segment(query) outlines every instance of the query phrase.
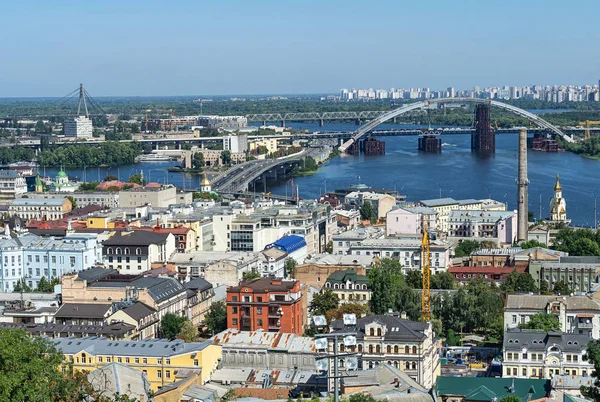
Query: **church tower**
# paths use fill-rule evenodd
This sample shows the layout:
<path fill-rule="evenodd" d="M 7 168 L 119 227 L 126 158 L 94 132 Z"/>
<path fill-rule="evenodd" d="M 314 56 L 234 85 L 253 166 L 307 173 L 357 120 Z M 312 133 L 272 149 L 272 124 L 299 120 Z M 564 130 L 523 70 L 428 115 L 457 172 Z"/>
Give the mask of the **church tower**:
<path fill-rule="evenodd" d="M 43 184 L 40 177 L 39 172 L 36 176 L 35 183 L 35 192 L 39 193 L 43 192 Z"/>
<path fill-rule="evenodd" d="M 204 172 L 203 179 L 201 182 L 200 187 L 201 192 L 210 192 L 211 190 L 211 184 L 209 180 L 208 180 L 206 175 Z"/>
<path fill-rule="evenodd" d="M 554 196 L 550 202 L 550 218 L 552 221 L 561 222 L 567 221 L 566 210 L 566 202 L 562 195 L 562 187 L 559 180 L 559 176 L 557 174 L 556 178 L 556 182 L 554 188 Z"/>

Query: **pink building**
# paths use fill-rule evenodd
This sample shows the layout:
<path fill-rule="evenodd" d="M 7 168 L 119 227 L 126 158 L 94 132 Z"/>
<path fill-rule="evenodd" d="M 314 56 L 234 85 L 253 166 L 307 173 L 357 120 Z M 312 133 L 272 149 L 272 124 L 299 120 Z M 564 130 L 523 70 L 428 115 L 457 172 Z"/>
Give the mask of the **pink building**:
<path fill-rule="evenodd" d="M 427 221 L 428 225 L 429 231 L 437 231 L 437 212 L 431 208 L 420 206 L 415 207 L 408 207 L 395 209 L 387 213 L 386 220 L 386 235 L 389 236 L 414 235 L 421 235 L 422 233 L 423 224 Z"/>

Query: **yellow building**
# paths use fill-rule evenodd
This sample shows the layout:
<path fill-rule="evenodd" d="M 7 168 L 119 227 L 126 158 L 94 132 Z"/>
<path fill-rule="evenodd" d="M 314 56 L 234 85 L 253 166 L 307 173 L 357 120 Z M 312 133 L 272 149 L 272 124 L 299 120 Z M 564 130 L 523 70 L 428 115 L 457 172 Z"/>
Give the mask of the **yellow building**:
<path fill-rule="evenodd" d="M 91 371 L 95 369 L 114 362 L 121 363 L 145 373 L 153 391 L 157 391 L 166 385 L 174 382 L 178 379 L 177 374 L 185 370 L 200 370 L 200 380 L 203 385 L 217 367 L 218 362 L 221 358 L 221 346 L 213 344 L 211 341 L 186 343 L 182 340 L 169 341 L 162 339 L 151 339 L 139 341 L 115 341 L 94 337 L 87 338 L 58 338 L 50 340 L 57 349 L 63 353 L 66 362 L 71 363 L 74 371 Z"/>
<path fill-rule="evenodd" d="M 90 229 L 111 229 L 115 228 L 115 222 L 110 220 L 107 216 L 94 216 L 90 217 L 87 217 L 86 222 L 86 227 Z"/>
<path fill-rule="evenodd" d="M 258 139 L 253 141 L 249 143 L 249 148 L 251 152 L 260 147 L 264 147 L 267 149 L 268 153 L 273 153 L 277 151 L 278 149 L 278 139 L 276 138 L 265 138 L 263 139 Z"/>

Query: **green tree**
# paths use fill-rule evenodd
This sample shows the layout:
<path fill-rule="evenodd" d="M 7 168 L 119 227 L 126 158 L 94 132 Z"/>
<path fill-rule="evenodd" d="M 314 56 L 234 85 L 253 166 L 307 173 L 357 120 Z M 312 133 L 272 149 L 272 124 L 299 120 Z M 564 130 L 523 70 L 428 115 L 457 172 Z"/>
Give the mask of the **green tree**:
<path fill-rule="evenodd" d="M 95 191 L 97 186 L 101 183 L 97 181 L 92 181 L 94 182 L 84 183 L 80 184 L 79 190 L 82 191 Z"/>
<path fill-rule="evenodd" d="M 407 285 L 414 289 L 422 289 L 422 274 L 420 270 L 413 269 L 415 270 L 409 270 L 407 275 L 406 277 L 406 281 Z"/>
<path fill-rule="evenodd" d="M 220 156 L 223 165 L 230 166 L 232 161 L 231 153 L 229 150 L 226 150 L 222 151 Z"/>
<path fill-rule="evenodd" d="M 558 295 L 568 295 L 572 293 L 572 291 L 567 282 L 563 280 L 560 280 L 554 283 L 553 292 Z"/>
<path fill-rule="evenodd" d="M 70 201 L 73 209 L 77 208 L 77 203 L 74 198 L 73 196 L 67 196 L 66 198 Z"/>
<path fill-rule="evenodd" d="M 534 239 L 531 240 L 522 242 L 518 245 L 523 249 L 528 249 L 537 247 L 541 247 L 545 248 L 547 246 L 546 245 Z"/>
<path fill-rule="evenodd" d="M 519 396 L 513 395 L 504 395 L 500 400 L 500 402 L 522 402 L 522 400 Z"/>
<path fill-rule="evenodd" d="M 132 175 L 131 175 L 128 180 L 128 182 L 137 184 L 142 185 L 142 186 L 146 184 L 146 180 L 143 178 L 141 174 L 137 173 Z"/>
<path fill-rule="evenodd" d="M 297 261 L 292 258 L 287 258 L 284 264 L 284 268 L 285 276 L 290 278 L 294 278 L 296 273 L 297 265 Z"/>
<path fill-rule="evenodd" d="M 592 400 L 596 402 L 600 402 L 600 342 L 592 340 L 588 344 L 585 356 L 584 357 L 588 362 L 594 366 L 594 369 L 591 374 L 594 378 L 592 386 L 588 387 L 582 386 L 580 390 L 583 396 Z"/>
<path fill-rule="evenodd" d="M 431 289 L 453 289 L 455 285 L 454 277 L 451 273 L 447 272 L 440 272 L 435 274 L 431 276 L 431 286 L 430 284 Z"/>
<path fill-rule="evenodd" d="M 348 402 L 377 402 L 377 400 L 371 395 L 367 393 L 356 393 L 351 395 L 348 399 Z"/>
<path fill-rule="evenodd" d="M 51 293 L 54 291 L 53 285 L 50 282 L 49 283 L 43 275 L 42 278 L 39 280 L 36 292 Z"/>
<path fill-rule="evenodd" d="M 505 279 L 500 288 L 501 291 L 505 294 L 513 294 L 517 292 L 535 292 L 539 289 L 535 281 L 529 273 L 520 273 L 516 270 L 512 270 L 514 271 L 506 276 Z"/>
<path fill-rule="evenodd" d="M 103 180 L 105 182 L 118 180 L 118 177 L 114 175 L 110 174 L 109 174 L 105 176 Z"/>
<path fill-rule="evenodd" d="M 481 244 L 478 242 L 474 240 L 463 240 L 463 241 L 459 243 L 455 249 L 455 256 L 458 257 L 470 256 L 472 252 L 481 249 Z"/>
<path fill-rule="evenodd" d="M 178 334 L 179 334 L 184 323 L 188 318 L 171 313 L 166 313 L 163 317 L 160 323 L 160 332 L 162 337 L 170 339 L 175 339 Z"/>
<path fill-rule="evenodd" d="M 389 309 L 401 312 L 406 312 L 409 318 L 415 320 L 420 317 L 420 292 L 413 289 L 406 283 L 402 268 L 399 262 L 388 258 L 384 258 L 369 271 L 369 285 L 372 292 L 370 304 L 370 310 L 375 314 L 386 314 Z"/>
<path fill-rule="evenodd" d="M 46 126 L 42 120 L 38 120 L 35 126 L 35 129 L 34 129 L 36 133 L 47 133 L 47 129 Z"/>
<path fill-rule="evenodd" d="M 446 339 L 446 344 L 449 346 L 458 346 L 459 342 L 459 338 L 456 337 L 454 330 L 450 329 L 449 328 L 448 333 Z"/>
<path fill-rule="evenodd" d="M 195 170 L 202 171 L 205 165 L 205 162 L 204 157 L 202 152 L 196 152 L 193 154 L 192 163 L 192 168 Z"/>
<path fill-rule="evenodd" d="M 535 216 L 534 212 L 530 211 L 528 211 L 528 222 L 533 222 L 535 218 Z"/>
<path fill-rule="evenodd" d="M 361 206 L 360 209 L 361 219 L 364 220 L 368 220 L 372 222 L 377 219 L 377 217 L 374 209 L 370 202 L 368 202 L 364 201 Z"/>
<path fill-rule="evenodd" d="M 14 288 L 14 292 L 27 292 L 27 293 L 32 291 L 31 287 L 26 284 L 25 279 L 19 279 L 16 284 Z"/>
<path fill-rule="evenodd" d="M 253 271 L 248 271 L 243 273 L 242 278 L 245 281 L 250 281 L 261 277 L 261 275 L 259 272 L 252 270 Z"/>
<path fill-rule="evenodd" d="M 206 325 L 210 333 L 215 334 L 227 329 L 227 311 L 225 303 L 221 301 L 212 303 L 205 317 Z"/>
<path fill-rule="evenodd" d="M 186 342 L 192 342 L 197 338 L 198 334 L 198 330 L 197 328 L 190 320 L 186 319 L 183 323 L 177 337 L 180 339 L 184 340 Z"/>
<path fill-rule="evenodd" d="M 339 304 L 339 300 L 337 295 L 333 293 L 332 289 L 326 289 L 319 293 L 314 295 L 312 300 L 309 306 L 309 311 L 315 315 L 319 316 L 324 315 L 329 311 L 337 308 Z"/>
<path fill-rule="evenodd" d="M 367 315 L 369 311 L 368 306 L 364 304 L 356 302 L 355 303 L 350 302 L 343 304 L 336 308 L 331 310 L 327 311 L 325 315 L 329 323 L 332 319 L 341 320 L 344 314 L 355 314 L 357 318 Z"/>
<path fill-rule="evenodd" d="M 549 289 L 549 283 L 545 280 L 541 280 L 540 285 L 540 294 L 546 295 L 547 294 L 551 294 L 550 290 Z"/>
<path fill-rule="evenodd" d="M 538 313 L 531 316 L 529 322 L 520 325 L 519 327 L 523 329 L 531 329 L 542 330 L 547 332 L 553 330 L 560 330 L 561 326 L 559 321 L 557 317 L 553 314 Z"/>
<path fill-rule="evenodd" d="M 595 232 L 589 229 L 582 229 L 564 228 L 559 230 L 554 241 L 552 248 L 557 250 L 566 252 L 574 256 L 600 256 L 600 232 Z"/>

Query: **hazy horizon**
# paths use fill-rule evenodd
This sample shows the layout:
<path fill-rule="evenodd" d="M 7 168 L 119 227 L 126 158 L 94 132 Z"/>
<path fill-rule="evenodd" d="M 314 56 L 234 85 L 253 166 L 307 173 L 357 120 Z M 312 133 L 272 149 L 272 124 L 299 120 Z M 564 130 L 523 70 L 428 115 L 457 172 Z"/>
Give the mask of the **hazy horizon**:
<path fill-rule="evenodd" d="M 242 1 L 165 2 L 156 0 L 119 2 L 114 0 L 96 3 L 67 0 L 61 2 L 9 3 L 3 5 L 3 51 L 5 57 L 0 78 L 0 98 L 62 97 L 82 82 L 93 97 L 233 96 L 304 94 L 335 94 L 342 88 L 363 88 L 416 87 L 469 89 L 474 86 L 593 85 L 599 81 L 600 53 L 592 51 L 600 41 L 600 33 L 592 19 L 582 18 L 600 13 L 600 2 L 588 0 L 569 3 L 553 0 L 486 2 L 471 0 L 451 3 L 439 0 L 420 3 L 385 1 L 369 2 L 331 0 L 326 2 L 309 0 L 299 3 L 277 2 L 272 0 Z"/>

